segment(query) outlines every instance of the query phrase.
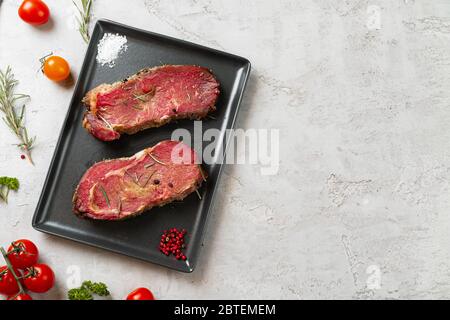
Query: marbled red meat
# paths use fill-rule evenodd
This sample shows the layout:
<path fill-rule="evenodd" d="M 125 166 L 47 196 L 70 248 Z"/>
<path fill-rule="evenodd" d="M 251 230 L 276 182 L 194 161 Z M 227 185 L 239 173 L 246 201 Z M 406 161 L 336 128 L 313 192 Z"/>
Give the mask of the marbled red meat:
<path fill-rule="evenodd" d="M 211 111 L 215 110 L 215 105 L 219 92 L 219 84 L 215 78 L 208 69 L 202 67 L 190 65 L 168 65 L 149 69 L 145 69 L 130 77 L 114 84 L 102 84 L 88 92 L 83 100 L 88 109 L 83 120 L 83 126 L 93 135 L 100 140 L 107 141 L 118 139 L 122 133 L 131 134 L 152 127 L 157 127 L 176 119 L 199 119 L 207 115 Z"/>
<path fill-rule="evenodd" d="M 79 216 L 95 219 L 106 220 L 120 220 L 137 215 L 155 206 L 161 206 L 175 200 L 181 200 L 199 188 L 205 176 L 198 162 L 198 158 L 193 150 L 181 142 L 167 140 L 161 142 L 154 146 L 141 151 L 131 157 L 101 161 L 92 166 L 83 176 L 73 196 L 74 211 Z"/>

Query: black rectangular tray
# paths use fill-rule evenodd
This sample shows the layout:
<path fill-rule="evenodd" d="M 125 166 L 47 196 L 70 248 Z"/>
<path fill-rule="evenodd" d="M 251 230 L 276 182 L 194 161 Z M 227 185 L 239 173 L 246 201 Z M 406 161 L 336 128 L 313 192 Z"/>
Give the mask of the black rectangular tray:
<path fill-rule="evenodd" d="M 221 130 L 221 138 L 225 137 L 225 130 L 233 127 L 245 87 L 250 71 L 250 62 L 244 58 L 195 44 L 105 20 L 98 20 L 94 29 L 68 111 L 33 219 L 33 227 L 37 230 L 151 262 L 184 272 L 193 272 L 197 262 L 207 219 L 210 214 L 214 199 L 214 195 L 222 167 L 222 163 L 204 164 L 203 168 L 208 172 L 208 179 L 199 191 L 202 196 L 201 201 L 194 192 L 182 201 L 169 204 L 163 207 L 154 208 L 138 217 L 118 222 L 96 221 L 77 218 L 72 212 L 72 199 L 73 193 L 80 179 L 87 169 L 96 162 L 106 159 L 130 156 L 143 149 L 154 145 L 160 141 L 171 138 L 171 133 L 178 128 L 186 128 L 193 134 L 194 122 L 185 120 L 169 124 L 159 128 L 148 129 L 134 135 L 123 135 L 119 140 L 107 143 L 94 138 L 80 125 L 85 108 L 80 101 L 88 90 L 102 83 L 112 83 L 133 74 L 143 68 L 167 64 L 191 64 L 210 68 L 220 83 L 221 93 L 216 105 L 217 109 L 212 118 L 205 119 L 202 123 L 203 130 L 214 128 Z M 116 61 L 115 68 L 96 64 L 97 44 L 105 33 L 116 33 L 127 36 L 128 49 Z M 187 261 L 177 260 L 172 256 L 167 257 L 159 252 L 158 246 L 162 231 L 171 227 L 184 228 L 188 230 L 186 254 Z M 215 150 L 223 153 L 225 148 L 220 142 Z"/>

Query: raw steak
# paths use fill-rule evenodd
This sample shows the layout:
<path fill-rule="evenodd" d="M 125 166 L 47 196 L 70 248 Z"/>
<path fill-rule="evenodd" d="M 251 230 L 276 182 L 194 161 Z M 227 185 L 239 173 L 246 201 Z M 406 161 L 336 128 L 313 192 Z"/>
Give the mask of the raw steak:
<path fill-rule="evenodd" d="M 144 129 L 161 126 L 175 119 L 199 119 L 207 115 L 211 111 L 215 110 L 215 103 L 219 94 L 219 84 L 210 71 L 203 67 L 188 65 L 167 65 L 149 69 L 145 69 L 122 81 L 111 84 L 102 84 L 88 92 L 83 100 L 88 109 L 83 120 L 83 126 L 98 139 L 108 141 L 118 139 L 121 133 L 133 134 Z"/>
<path fill-rule="evenodd" d="M 80 182 L 73 197 L 74 211 L 77 215 L 94 219 L 107 220 L 120 220 L 137 215 L 155 206 L 162 206 L 175 200 L 181 200 L 199 188 L 205 175 L 197 161 L 195 152 L 190 148 L 181 142 L 165 140 L 150 148 L 145 149 L 130 157 L 103 161 L 97 163 L 87 170 Z"/>

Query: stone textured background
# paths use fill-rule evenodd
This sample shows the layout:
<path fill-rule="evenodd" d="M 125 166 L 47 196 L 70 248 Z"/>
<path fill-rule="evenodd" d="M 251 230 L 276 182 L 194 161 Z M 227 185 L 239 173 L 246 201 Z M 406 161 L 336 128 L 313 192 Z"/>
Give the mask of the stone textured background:
<path fill-rule="evenodd" d="M 132 288 L 144 285 L 150 287 L 158 298 L 314 298 L 450 298 L 450 196 L 449 192 L 450 120 L 450 4 L 449 0 L 332 1 L 229 1 L 149 1 L 96 0 L 93 9 L 95 18 L 106 18 L 245 56 L 252 62 L 253 69 L 237 124 L 240 128 L 280 128 L 280 169 L 276 176 L 261 176 L 259 166 L 239 165 L 227 167 L 221 181 L 198 268 L 193 274 L 183 274 L 125 257 L 42 234 L 32 230 L 31 220 L 73 89 L 51 83 L 40 74 L 38 58 L 52 51 L 67 58 L 77 76 L 86 47 L 73 25 L 73 9 L 69 0 L 47 0 L 54 21 L 43 28 L 34 28 L 21 22 L 17 15 L 18 1 L 4 0 L 0 7 L 0 67 L 11 64 L 20 82 L 19 91 L 31 94 L 32 99 L 28 105 L 27 121 L 30 132 L 38 136 L 34 152 L 35 168 L 20 159 L 13 138 L 4 125 L 0 125 L 0 175 L 16 175 L 22 182 L 20 193 L 11 194 L 9 206 L 0 205 L 0 244 L 6 244 L 15 238 L 26 237 L 35 240 L 42 250 L 42 259 L 53 266 L 58 276 L 57 288 L 40 298 L 64 298 L 72 271 L 79 268 L 81 278 L 109 283 L 114 298 L 123 298 Z"/>

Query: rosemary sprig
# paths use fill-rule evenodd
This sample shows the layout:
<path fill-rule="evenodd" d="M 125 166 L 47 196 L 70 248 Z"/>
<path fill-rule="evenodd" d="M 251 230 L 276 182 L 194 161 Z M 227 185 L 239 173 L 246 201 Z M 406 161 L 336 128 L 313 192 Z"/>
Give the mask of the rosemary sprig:
<path fill-rule="evenodd" d="M 78 11 L 80 16 L 77 19 L 79 25 L 78 30 L 80 33 L 83 39 L 86 43 L 88 43 L 90 39 L 89 30 L 89 25 L 91 17 L 91 8 L 93 0 L 80 0 L 81 4 L 81 9 L 76 3 L 74 0 L 72 0 L 73 4 L 74 4 Z"/>
<path fill-rule="evenodd" d="M 145 188 L 148 183 L 153 176 L 156 172 L 156 171 L 157 170 L 153 171 L 151 175 L 147 178 L 146 182 L 141 186 L 141 188 Z"/>
<path fill-rule="evenodd" d="M 15 106 L 18 101 L 29 97 L 28 95 L 22 94 L 15 94 L 14 90 L 18 82 L 14 77 L 14 75 L 10 66 L 8 66 L 5 71 L 0 70 L 0 110 L 4 115 L 3 120 L 13 133 L 16 135 L 20 142 L 17 146 L 21 148 L 26 155 L 29 161 L 33 164 L 31 156 L 31 149 L 34 147 L 35 137 L 30 138 L 24 124 L 25 104 L 20 109 Z"/>
<path fill-rule="evenodd" d="M 136 172 L 134 173 L 135 177 L 136 183 L 139 183 L 139 181 L 143 174 L 141 174 L 138 176 Z"/>
<path fill-rule="evenodd" d="M 124 172 L 127 176 L 131 178 L 132 182 L 133 182 L 139 186 L 139 182 L 141 178 L 143 175 L 143 173 L 139 175 L 135 172 L 134 171 L 134 175 L 130 175 L 132 174 L 126 170 Z"/>
<path fill-rule="evenodd" d="M 124 173 L 131 178 L 132 182 L 139 186 L 138 181 L 139 183 L 140 176 L 139 178 L 135 172 L 135 175 L 133 176 L 127 171 L 129 170 L 124 170 L 126 171 Z"/>
<path fill-rule="evenodd" d="M 141 102 L 145 103 L 149 101 L 149 95 L 153 94 L 154 92 L 153 90 L 143 94 L 139 94 L 133 93 L 133 101 L 135 101 L 137 100 Z M 138 105 L 132 104 L 131 103 L 131 107 L 137 110 L 144 110 L 144 107 L 139 106 L 139 102 Z"/>
<path fill-rule="evenodd" d="M 110 201 L 106 191 L 103 186 L 100 186 L 100 189 L 103 195 L 108 206 L 109 208 L 110 206 Z"/>
<path fill-rule="evenodd" d="M 154 89 L 146 93 L 142 94 L 137 94 L 133 93 L 134 99 L 134 100 L 138 100 L 142 102 L 147 102 L 149 96 L 154 94 Z"/>
<path fill-rule="evenodd" d="M 145 98 L 147 94 L 137 95 L 139 94 L 133 94 L 134 98 L 134 100 L 138 100 L 142 102 L 146 102 Z"/>

